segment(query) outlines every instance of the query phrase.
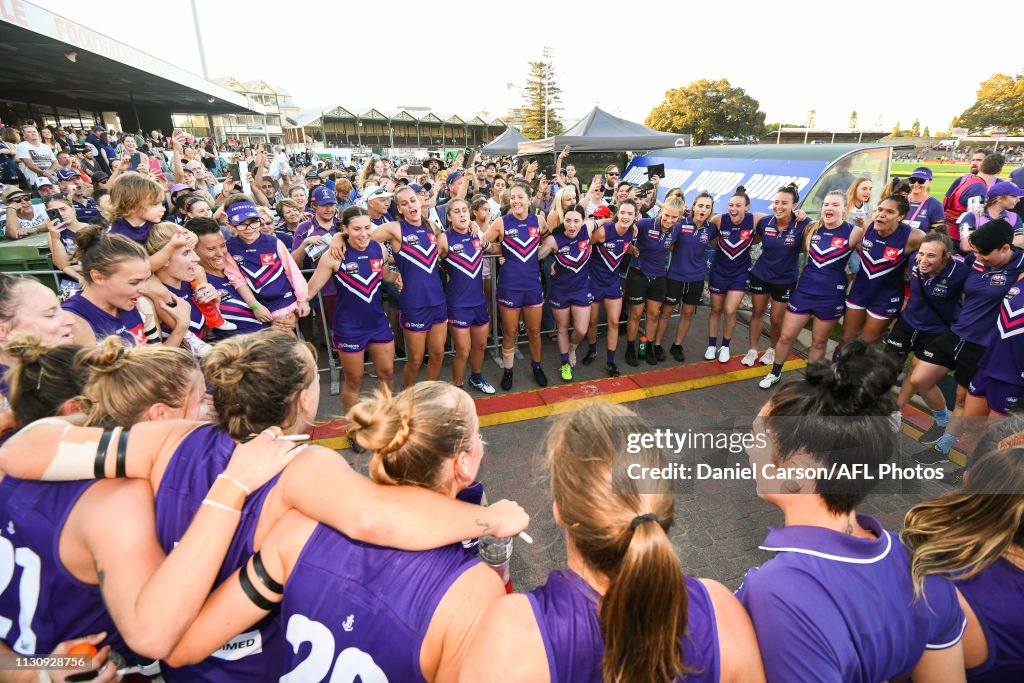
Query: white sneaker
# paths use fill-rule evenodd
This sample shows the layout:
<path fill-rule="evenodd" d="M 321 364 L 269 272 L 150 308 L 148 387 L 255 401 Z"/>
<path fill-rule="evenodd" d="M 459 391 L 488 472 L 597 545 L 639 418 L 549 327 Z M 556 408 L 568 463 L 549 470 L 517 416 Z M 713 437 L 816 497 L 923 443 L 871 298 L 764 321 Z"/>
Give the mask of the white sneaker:
<path fill-rule="evenodd" d="M 741 364 L 748 367 L 753 367 L 757 360 L 758 353 L 757 349 L 749 349 L 741 361 Z"/>
<path fill-rule="evenodd" d="M 716 356 L 716 346 L 709 346 L 706 350 L 704 357 L 705 360 L 714 360 Z"/>
<path fill-rule="evenodd" d="M 902 418 L 903 418 L 901 410 L 896 410 L 891 413 L 889 417 L 893 431 L 898 433 L 901 431 L 902 423 Z"/>
<path fill-rule="evenodd" d="M 731 356 L 729 347 L 723 345 L 718 351 L 718 361 L 721 363 L 727 363 L 730 359 Z"/>
<path fill-rule="evenodd" d="M 782 376 L 769 373 L 759 382 L 758 386 L 763 389 L 768 389 L 772 386 L 780 381 L 781 377 Z"/>
<path fill-rule="evenodd" d="M 761 357 L 759 363 L 770 366 L 774 364 L 775 360 L 775 352 L 774 348 L 769 348 Z"/>
<path fill-rule="evenodd" d="M 237 326 L 233 323 L 229 321 L 224 320 L 221 325 L 215 328 L 222 331 L 232 331 L 237 330 Z"/>
<path fill-rule="evenodd" d="M 208 343 L 201 339 L 190 331 L 185 333 L 184 340 L 193 354 L 198 358 L 203 358 L 212 350 L 212 346 Z"/>

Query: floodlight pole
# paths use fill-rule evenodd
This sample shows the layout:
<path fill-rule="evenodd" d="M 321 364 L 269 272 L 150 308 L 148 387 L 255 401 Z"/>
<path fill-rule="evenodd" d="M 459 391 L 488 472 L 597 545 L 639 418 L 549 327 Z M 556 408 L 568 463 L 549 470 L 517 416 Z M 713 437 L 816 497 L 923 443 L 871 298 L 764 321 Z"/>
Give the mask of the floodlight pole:
<path fill-rule="evenodd" d="M 207 80 L 209 79 L 204 47 L 197 11 L 196 0 L 190 0 L 193 20 L 199 55 L 201 63 L 203 78 Z"/>
<path fill-rule="evenodd" d="M 550 77 L 549 73 L 545 71 L 545 77 L 543 85 L 544 101 L 544 140 L 548 137 L 549 130 L 548 97 L 548 84 Z M 550 69 L 552 54 L 552 48 L 549 46 L 544 46 L 543 51 L 543 57 L 545 61 L 545 67 Z"/>

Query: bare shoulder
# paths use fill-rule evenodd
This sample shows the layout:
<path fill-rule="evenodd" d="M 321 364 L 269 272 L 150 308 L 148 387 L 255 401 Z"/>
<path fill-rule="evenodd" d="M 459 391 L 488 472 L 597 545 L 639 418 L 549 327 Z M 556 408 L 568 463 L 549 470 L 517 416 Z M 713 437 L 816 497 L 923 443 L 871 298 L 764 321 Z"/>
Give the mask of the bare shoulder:
<path fill-rule="evenodd" d="M 708 592 L 714 612 L 718 636 L 721 676 L 722 683 L 733 681 L 754 682 L 764 681 L 765 677 L 756 635 L 750 618 L 743 606 L 731 591 L 722 584 L 714 580 L 702 578 L 700 581 Z"/>
<path fill-rule="evenodd" d="M 461 683 L 493 680 L 495 670 L 502 672 L 501 680 L 511 683 L 542 683 L 550 679 L 544 643 L 529 600 L 524 593 L 503 596 L 492 602 L 482 618 L 480 627 L 472 641 L 463 664 L 459 679 Z"/>

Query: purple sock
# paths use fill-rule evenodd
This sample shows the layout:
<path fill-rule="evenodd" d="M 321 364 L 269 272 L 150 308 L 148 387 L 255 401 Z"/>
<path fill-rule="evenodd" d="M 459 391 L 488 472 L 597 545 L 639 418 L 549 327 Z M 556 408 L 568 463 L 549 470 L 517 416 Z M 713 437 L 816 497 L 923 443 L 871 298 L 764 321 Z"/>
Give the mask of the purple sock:
<path fill-rule="evenodd" d="M 783 363 L 775 362 L 772 367 L 771 374 L 778 376 L 782 375 L 781 374 Z"/>
<path fill-rule="evenodd" d="M 560 356 L 562 364 L 568 364 L 569 360 L 569 354 L 567 353 L 561 353 Z"/>
<path fill-rule="evenodd" d="M 708 340 L 708 346 L 711 347 L 716 347 L 717 345 L 717 338 L 713 337 L 709 337 Z"/>

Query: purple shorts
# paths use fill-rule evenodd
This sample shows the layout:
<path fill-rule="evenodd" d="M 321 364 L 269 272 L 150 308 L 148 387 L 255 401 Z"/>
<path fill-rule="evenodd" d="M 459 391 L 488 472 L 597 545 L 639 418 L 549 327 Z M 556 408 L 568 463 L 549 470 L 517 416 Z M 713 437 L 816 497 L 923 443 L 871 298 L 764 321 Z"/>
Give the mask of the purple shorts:
<path fill-rule="evenodd" d="M 452 307 L 448 309 L 448 322 L 454 328 L 463 329 L 474 327 L 489 326 L 489 312 L 487 303 L 483 303 L 475 307 Z"/>
<path fill-rule="evenodd" d="M 554 287 L 550 294 L 549 301 L 552 308 L 561 310 L 573 307 L 584 307 L 589 308 L 594 301 L 594 296 L 590 291 L 582 292 L 581 291 L 569 292 L 554 291 Z"/>
<path fill-rule="evenodd" d="M 897 317 L 902 309 L 903 296 L 897 296 L 886 299 L 881 299 L 863 302 L 855 301 L 849 297 L 846 302 L 846 307 L 855 310 L 866 310 L 868 315 L 875 319 L 886 320 Z"/>
<path fill-rule="evenodd" d="M 1024 386 L 1008 383 L 991 377 L 984 368 L 979 368 L 970 382 L 968 388 L 970 395 L 977 397 L 985 397 L 991 411 L 1004 415 L 1010 413 L 1024 394 Z"/>
<path fill-rule="evenodd" d="M 606 286 L 599 285 L 591 278 L 591 294 L 594 303 L 599 303 L 608 300 L 623 299 L 622 280 L 616 276 L 614 285 Z"/>
<path fill-rule="evenodd" d="M 843 316 L 845 308 L 845 300 L 840 291 L 837 296 L 822 297 L 807 295 L 798 288 L 793 294 L 787 306 L 787 311 L 796 314 L 811 315 L 821 321 L 832 321 L 837 320 Z"/>
<path fill-rule="evenodd" d="M 405 330 L 411 332 L 429 332 L 434 325 L 448 323 L 447 308 L 445 304 L 433 306 L 399 309 L 399 318 L 400 326 Z"/>
<path fill-rule="evenodd" d="M 717 274 L 713 268 L 708 281 L 709 292 L 716 295 L 723 295 L 731 291 L 738 291 L 742 292 L 747 291 L 749 284 L 749 272 L 745 271 L 731 276 Z"/>
<path fill-rule="evenodd" d="M 335 330 L 332 335 L 333 346 L 339 353 L 362 353 L 369 344 L 389 344 L 394 342 L 394 336 L 390 327 L 386 325 L 370 330 L 359 330 L 342 332 Z"/>
<path fill-rule="evenodd" d="M 497 290 L 497 300 L 500 307 L 514 309 L 540 307 L 544 304 L 543 289 L 539 284 L 535 289 L 527 290 L 509 290 L 502 288 L 499 282 Z"/>

